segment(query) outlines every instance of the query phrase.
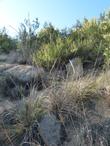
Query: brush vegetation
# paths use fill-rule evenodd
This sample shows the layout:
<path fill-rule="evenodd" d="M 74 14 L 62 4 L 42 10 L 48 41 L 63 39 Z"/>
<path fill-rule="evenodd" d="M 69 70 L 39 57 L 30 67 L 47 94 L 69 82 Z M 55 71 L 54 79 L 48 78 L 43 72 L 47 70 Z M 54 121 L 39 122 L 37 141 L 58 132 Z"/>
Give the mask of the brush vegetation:
<path fill-rule="evenodd" d="M 110 47 L 110 11 L 109 11 L 102 13 L 99 18 L 100 19 L 93 19 L 89 20 L 85 18 L 81 23 L 79 19 L 73 27 L 69 29 L 65 29 L 61 30 L 57 29 L 50 23 L 49 24 L 45 23 L 44 28 L 43 28 L 39 31 L 36 30 L 39 28 L 39 23 L 38 19 L 35 19 L 35 20 L 31 22 L 30 18 L 24 20 L 24 22 L 20 25 L 19 29 L 18 38 L 18 42 L 17 42 L 13 39 L 10 38 L 6 32 L 4 28 L 0 33 L 0 39 L 1 43 L 0 50 L 4 52 L 6 52 L 12 49 L 16 49 L 16 46 L 20 49 L 25 61 L 25 62 L 33 64 L 38 64 L 48 69 L 50 69 L 51 68 L 53 64 L 57 65 L 68 61 L 68 59 L 78 56 L 81 57 L 84 64 L 89 63 L 92 65 L 98 66 L 105 65 L 103 64 L 109 65 Z"/>
<path fill-rule="evenodd" d="M 26 142 L 30 144 L 45 146 L 45 142 L 38 130 L 39 124 L 42 118 L 46 114 L 53 114 L 62 125 L 65 131 L 66 135 L 62 134 L 64 139 L 70 136 L 74 146 L 110 146 L 110 132 L 103 131 L 104 127 L 100 128 L 100 126 L 105 119 L 109 118 L 110 113 L 109 111 L 110 103 L 109 98 L 110 100 L 110 71 L 109 67 L 110 63 L 110 11 L 106 12 L 102 13 L 98 19 L 90 19 L 92 20 L 84 19 L 82 22 L 78 21 L 72 28 L 60 30 L 55 28 L 52 24 L 45 24 L 43 28 L 38 32 L 37 30 L 39 27 L 39 23 L 38 18 L 31 22 L 29 18 L 25 19 L 24 23 L 21 24 L 19 29 L 18 40 L 16 41 L 8 36 L 4 31 L 0 31 L 0 52 L 6 53 L 13 49 L 18 50 L 22 55 L 23 59 L 22 63 L 29 64 L 36 66 L 38 65 L 44 68 L 47 76 L 48 84 L 43 90 L 37 92 L 36 86 L 31 87 L 27 98 L 20 99 L 20 103 L 16 103 L 15 109 L 12 109 L 1 114 L 0 115 L 0 146 L 22 146 L 23 142 Z M 58 80 L 56 75 L 53 76 L 55 69 L 59 69 L 68 63 L 72 59 L 76 57 L 81 58 L 84 69 L 84 76 L 80 77 L 76 79 L 68 78 L 65 74 L 65 77 Z M 7 83 L 5 78 L 1 76 L 0 79 L 0 92 L 5 92 L 5 90 L 11 88 L 6 88 L 4 89 L 3 84 L 6 86 Z M 68 140 L 61 145 L 63 146 L 71 146 Z M 87 69 L 91 66 L 91 74 Z M 110 122 L 108 126 L 108 129 L 110 129 Z M 74 132 L 74 134 L 70 134 L 70 132 Z M 94 124 L 100 124 L 98 125 L 92 125 Z M 68 131 L 68 127 L 70 128 Z M 102 130 L 100 133 L 100 129 Z M 49 78 L 54 77 L 51 79 Z"/>

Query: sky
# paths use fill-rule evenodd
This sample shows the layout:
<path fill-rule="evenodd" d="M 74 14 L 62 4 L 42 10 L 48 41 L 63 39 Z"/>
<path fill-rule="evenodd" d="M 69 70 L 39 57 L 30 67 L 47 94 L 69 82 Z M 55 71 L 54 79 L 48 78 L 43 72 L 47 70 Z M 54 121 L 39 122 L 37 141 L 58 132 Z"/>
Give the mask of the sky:
<path fill-rule="evenodd" d="M 8 32 L 11 36 L 15 36 L 17 32 L 20 25 L 20 23 L 24 22 L 24 19 L 28 17 L 28 13 L 30 15 L 30 19 L 33 20 L 37 17 L 40 23 L 40 26 L 43 26 L 44 22 L 50 22 L 57 28 L 61 29 L 71 27 L 76 23 L 76 20 L 78 20 L 82 21 L 84 17 L 88 18 L 89 19 L 94 18 L 98 18 L 101 12 L 110 9 L 110 0 L 0 0 L 0 27 L 1 29 L 4 25 L 7 28 Z"/>

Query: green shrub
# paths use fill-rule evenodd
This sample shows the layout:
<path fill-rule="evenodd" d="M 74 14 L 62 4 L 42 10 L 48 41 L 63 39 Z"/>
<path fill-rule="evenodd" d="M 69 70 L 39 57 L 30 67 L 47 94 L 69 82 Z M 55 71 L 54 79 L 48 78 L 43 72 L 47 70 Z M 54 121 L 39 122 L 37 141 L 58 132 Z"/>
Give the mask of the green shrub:
<path fill-rule="evenodd" d="M 38 64 L 44 67 L 49 69 L 50 68 L 54 65 L 53 64 L 61 63 L 61 62 L 65 61 L 68 56 L 76 51 L 76 47 L 74 42 L 73 42 L 69 39 L 67 39 L 57 38 L 56 43 L 50 43 L 42 45 L 40 49 L 33 54 L 33 62 L 36 64 Z"/>
<path fill-rule="evenodd" d="M 101 65 L 104 63 L 103 60 L 106 60 L 104 54 L 105 49 L 109 47 L 110 43 L 109 45 L 108 37 L 106 37 L 110 35 L 110 18 L 109 20 L 107 15 L 105 20 L 96 19 L 92 19 L 92 20 L 85 19 L 80 27 L 77 27 L 71 31 L 70 36 L 70 38 L 74 40 L 76 45 L 78 49 L 76 55 L 81 57 L 84 63 L 86 62 L 90 62 L 93 66 L 94 64 Z"/>
<path fill-rule="evenodd" d="M 17 43 L 16 39 L 13 39 L 7 35 L 5 28 L 4 27 L 2 31 L 0 31 L 0 52 L 4 52 L 7 53 L 12 50 L 17 48 Z"/>

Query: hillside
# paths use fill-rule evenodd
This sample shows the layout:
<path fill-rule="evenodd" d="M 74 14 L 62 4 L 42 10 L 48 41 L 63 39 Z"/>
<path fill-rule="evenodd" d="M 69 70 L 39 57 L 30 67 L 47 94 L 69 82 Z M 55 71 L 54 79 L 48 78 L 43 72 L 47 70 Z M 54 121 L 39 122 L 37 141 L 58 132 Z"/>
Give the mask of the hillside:
<path fill-rule="evenodd" d="M 77 22 L 74 28 L 61 30 L 57 29 L 51 24 L 49 24 L 43 28 L 38 32 L 36 32 L 39 26 L 38 18 L 28 26 L 25 22 L 21 24 L 21 26 L 18 39 L 13 39 L 9 37 L 5 30 L 0 30 L 0 146 L 110 146 L 110 11 L 104 13 L 97 19 L 88 20 L 84 18 L 83 22 L 77 21 Z M 31 20 L 27 19 L 27 23 Z"/>

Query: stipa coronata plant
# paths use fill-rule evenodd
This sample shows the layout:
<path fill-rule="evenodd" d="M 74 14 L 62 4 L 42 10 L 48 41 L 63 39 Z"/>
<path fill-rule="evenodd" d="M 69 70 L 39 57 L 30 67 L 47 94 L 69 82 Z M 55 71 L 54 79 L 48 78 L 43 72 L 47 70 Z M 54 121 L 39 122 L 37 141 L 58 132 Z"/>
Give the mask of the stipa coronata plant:
<path fill-rule="evenodd" d="M 38 128 L 39 122 L 41 118 L 45 113 L 47 111 L 45 111 L 42 103 L 44 99 L 37 99 L 36 102 L 28 101 L 22 101 L 22 103 L 18 105 L 18 109 L 17 106 L 15 110 L 12 110 L 3 114 L 2 119 L 1 128 L 0 128 L 2 133 L 0 134 L 3 135 L 3 134 L 5 135 L 5 139 L 3 141 L 7 146 L 12 144 L 17 146 L 24 142 L 34 143 L 37 144 L 43 141 L 39 133 Z"/>

